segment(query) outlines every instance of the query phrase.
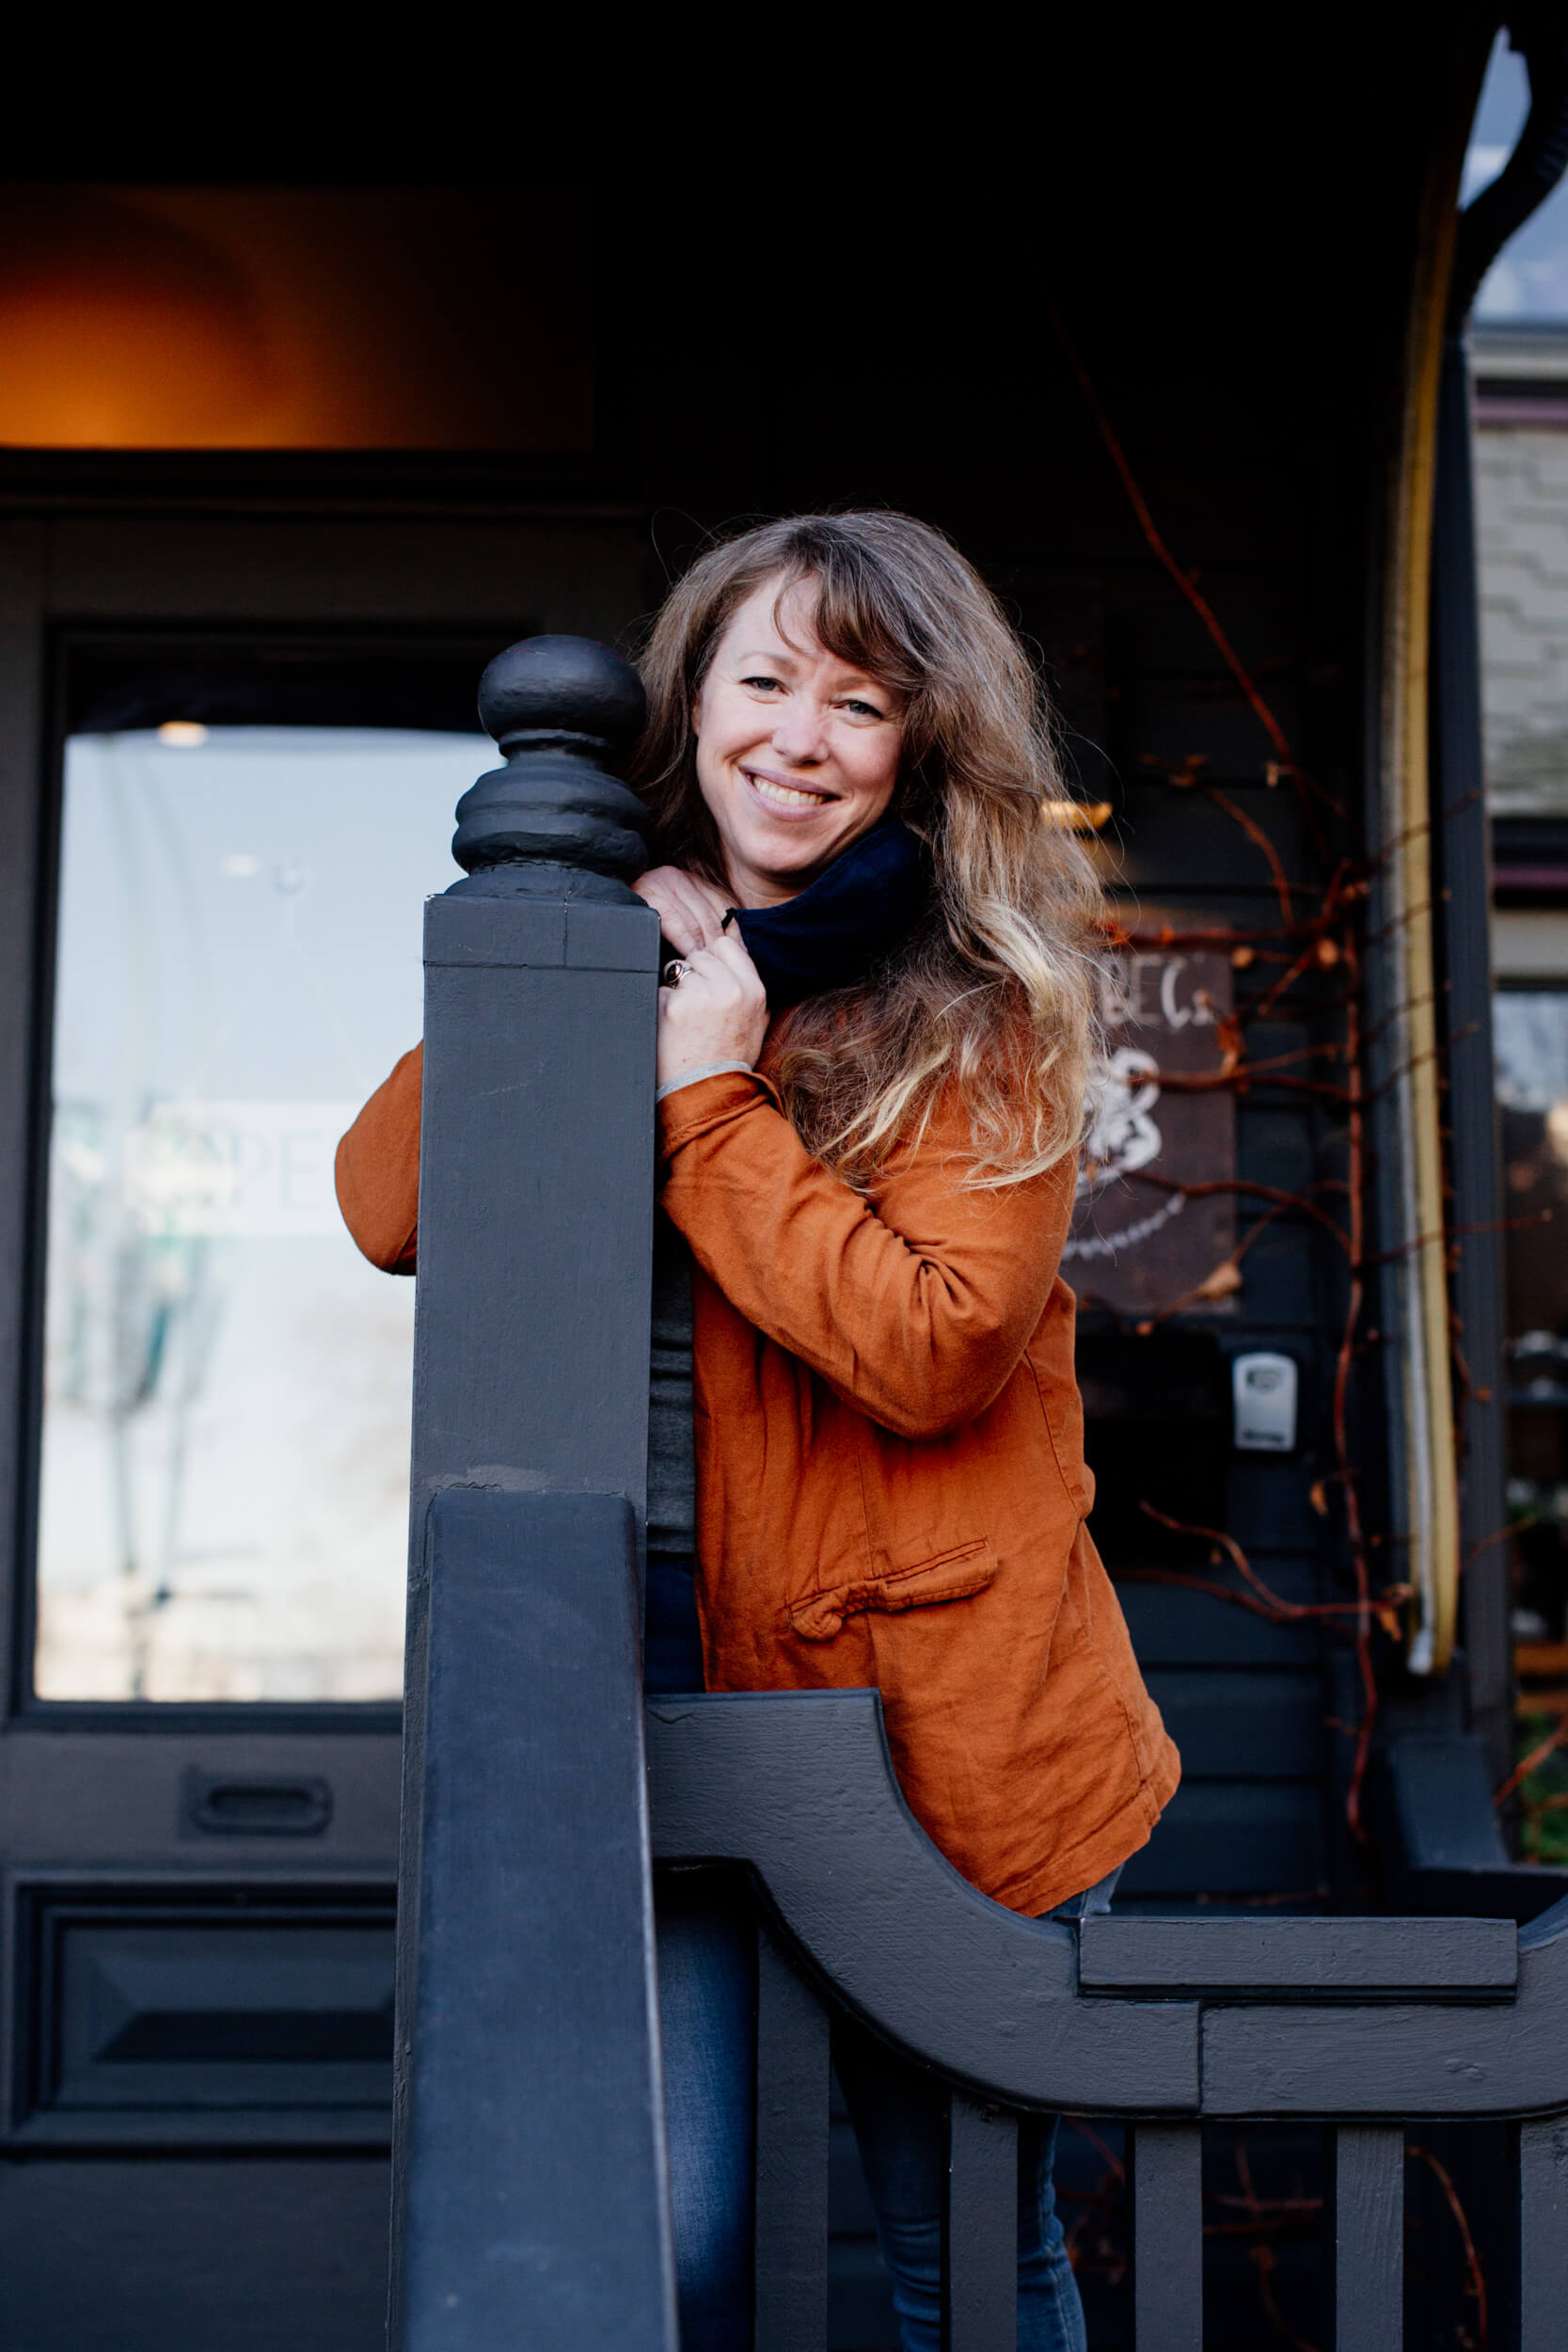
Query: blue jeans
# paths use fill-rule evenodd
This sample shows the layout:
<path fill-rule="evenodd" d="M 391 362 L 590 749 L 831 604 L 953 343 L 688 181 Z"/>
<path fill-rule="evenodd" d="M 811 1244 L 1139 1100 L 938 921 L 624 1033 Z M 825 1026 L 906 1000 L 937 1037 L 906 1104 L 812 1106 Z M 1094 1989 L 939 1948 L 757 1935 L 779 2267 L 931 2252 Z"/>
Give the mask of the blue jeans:
<path fill-rule="evenodd" d="M 941 2352 L 942 2212 L 947 2167 L 947 2095 L 944 2086 L 897 2055 L 863 2029 L 840 2019 L 834 2032 L 834 2063 L 854 2127 L 885 2265 L 891 2273 L 903 2352 Z M 1020 2117 L 1017 2223 L 1019 2352 L 1086 2352 L 1082 2309 L 1055 2205 L 1052 2175 L 1058 2120 L 1051 2114 Z"/>
<path fill-rule="evenodd" d="M 655 1887 L 666 2119 L 682 2352 L 744 2352 L 751 2340 L 755 1979 L 754 1925 L 747 1892 L 725 1871 L 697 1868 L 661 1872 Z M 940 2352 L 942 2219 L 947 2163 L 947 2097 L 944 2086 L 847 2018 L 834 2026 L 833 2058 L 854 2127 L 906 2352 Z M 1019 2122 L 1019 2352 L 1085 2352 L 1083 2315 L 1055 2207 L 1052 2175 L 1056 2118 L 1029 2115 Z M 701 1657 L 689 1572 L 657 1559 L 649 1564 L 644 1681 L 650 1694 L 702 1689 Z M 1069 1916 L 1106 1906 L 1112 1880 L 1061 1909 Z"/>
<path fill-rule="evenodd" d="M 721 1870 L 675 1868 L 656 1876 L 656 1921 L 666 2126 L 682 2352 L 743 2352 L 751 2341 L 754 2115 L 755 1926 L 746 1890 Z"/>

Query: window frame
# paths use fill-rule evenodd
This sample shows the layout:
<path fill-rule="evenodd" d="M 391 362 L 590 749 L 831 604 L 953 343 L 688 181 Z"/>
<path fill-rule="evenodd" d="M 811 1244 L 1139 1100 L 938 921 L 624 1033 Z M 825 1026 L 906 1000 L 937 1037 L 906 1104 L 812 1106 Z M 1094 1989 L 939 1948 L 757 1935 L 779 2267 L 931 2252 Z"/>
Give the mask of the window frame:
<path fill-rule="evenodd" d="M 50 634 L 37 837 L 24 984 L 28 1004 L 24 1196 L 22 1203 L 19 1387 L 15 1422 L 15 1534 L 8 1717 L 29 1729 L 123 1731 L 389 1734 L 402 1729 L 402 1700 L 232 1700 L 63 1699 L 40 1696 L 34 1681 L 40 1612 L 38 1580 L 55 1013 L 60 901 L 66 744 L 80 728 L 72 666 L 84 651 L 143 655 L 154 665 L 182 657 L 221 664 L 261 652 L 323 656 L 347 666 L 396 663 L 398 682 L 405 685 L 409 661 L 465 659 L 476 686 L 485 660 L 504 643 L 536 626 L 525 620 L 508 631 L 482 624 L 360 626 L 300 623 L 140 624 L 61 623 Z M 475 776 L 499 756 L 475 725 Z M 372 714 L 325 723 L 416 725 L 415 717 L 379 718 Z M 291 723 L 271 714 L 254 723 Z"/>

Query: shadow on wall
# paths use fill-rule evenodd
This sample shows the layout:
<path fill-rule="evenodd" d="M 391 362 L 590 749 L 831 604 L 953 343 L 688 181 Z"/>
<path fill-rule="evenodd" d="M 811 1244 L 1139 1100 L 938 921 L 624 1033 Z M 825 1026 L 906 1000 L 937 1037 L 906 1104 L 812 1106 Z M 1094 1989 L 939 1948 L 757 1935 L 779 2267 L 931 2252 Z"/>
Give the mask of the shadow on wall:
<path fill-rule="evenodd" d="M 573 451 L 591 444 L 592 380 L 586 313 L 588 215 L 581 193 L 565 186 L 516 189 L 13 186 L 0 191 L 0 444 L 54 449 L 345 449 Z"/>

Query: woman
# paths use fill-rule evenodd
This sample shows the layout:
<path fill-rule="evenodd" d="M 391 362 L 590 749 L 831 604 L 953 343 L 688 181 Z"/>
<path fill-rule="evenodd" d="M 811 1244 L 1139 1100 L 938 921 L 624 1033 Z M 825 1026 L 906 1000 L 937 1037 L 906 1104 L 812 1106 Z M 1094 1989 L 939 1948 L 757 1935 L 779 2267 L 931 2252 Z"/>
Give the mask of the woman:
<path fill-rule="evenodd" d="M 651 710 L 638 767 L 658 861 L 638 885 L 673 950 L 659 1005 L 657 1076 L 660 1193 L 650 1395 L 647 1687 L 666 1691 L 879 1687 L 900 1784 L 931 1838 L 983 1893 L 1027 1915 L 1093 1907 L 1152 1829 L 1180 1772 L 1084 1522 L 1092 1498 L 1073 1364 L 1073 1299 L 1056 1272 L 1073 1200 L 1088 1045 L 1097 897 L 1085 859 L 1056 814 L 1061 787 L 1029 662 L 993 596 L 941 534 L 899 515 L 856 514 L 768 523 L 704 554 L 667 598 L 642 660 Z M 751 1992 L 744 1926 L 698 1872 L 662 1890 L 658 1959 L 684 2347 L 746 2342 Z M 910 2352 L 938 2345 L 944 2142 L 942 2091 L 861 2029 L 840 2026 L 834 2043 Z M 341 1145 L 339 1197 L 360 1247 L 383 1266 L 412 1267 L 419 1056 L 404 1060 Z M 1021 2133 L 1019 2344 L 1033 2352 L 1082 2346 L 1084 2327 L 1051 2191 L 1052 2122 Z"/>

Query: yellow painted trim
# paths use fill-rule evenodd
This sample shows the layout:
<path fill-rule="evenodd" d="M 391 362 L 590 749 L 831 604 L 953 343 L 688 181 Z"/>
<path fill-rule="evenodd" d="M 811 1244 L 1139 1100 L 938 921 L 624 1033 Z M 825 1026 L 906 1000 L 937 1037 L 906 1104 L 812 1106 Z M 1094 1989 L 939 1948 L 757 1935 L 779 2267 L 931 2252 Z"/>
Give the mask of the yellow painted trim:
<path fill-rule="evenodd" d="M 1388 555 L 1385 583 L 1382 745 L 1386 819 L 1386 914 L 1395 977 L 1390 1026 L 1393 1110 L 1398 1135 L 1400 1231 L 1393 1238 L 1402 1388 L 1410 1608 L 1406 1662 L 1415 1674 L 1442 1675 L 1451 1661 L 1458 1611 L 1460 1537 L 1445 1231 L 1433 946 L 1433 842 L 1428 730 L 1432 538 L 1443 334 L 1456 223 L 1457 167 L 1433 169 L 1425 200 L 1406 329 L 1400 438 L 1393 472 Z"/>

